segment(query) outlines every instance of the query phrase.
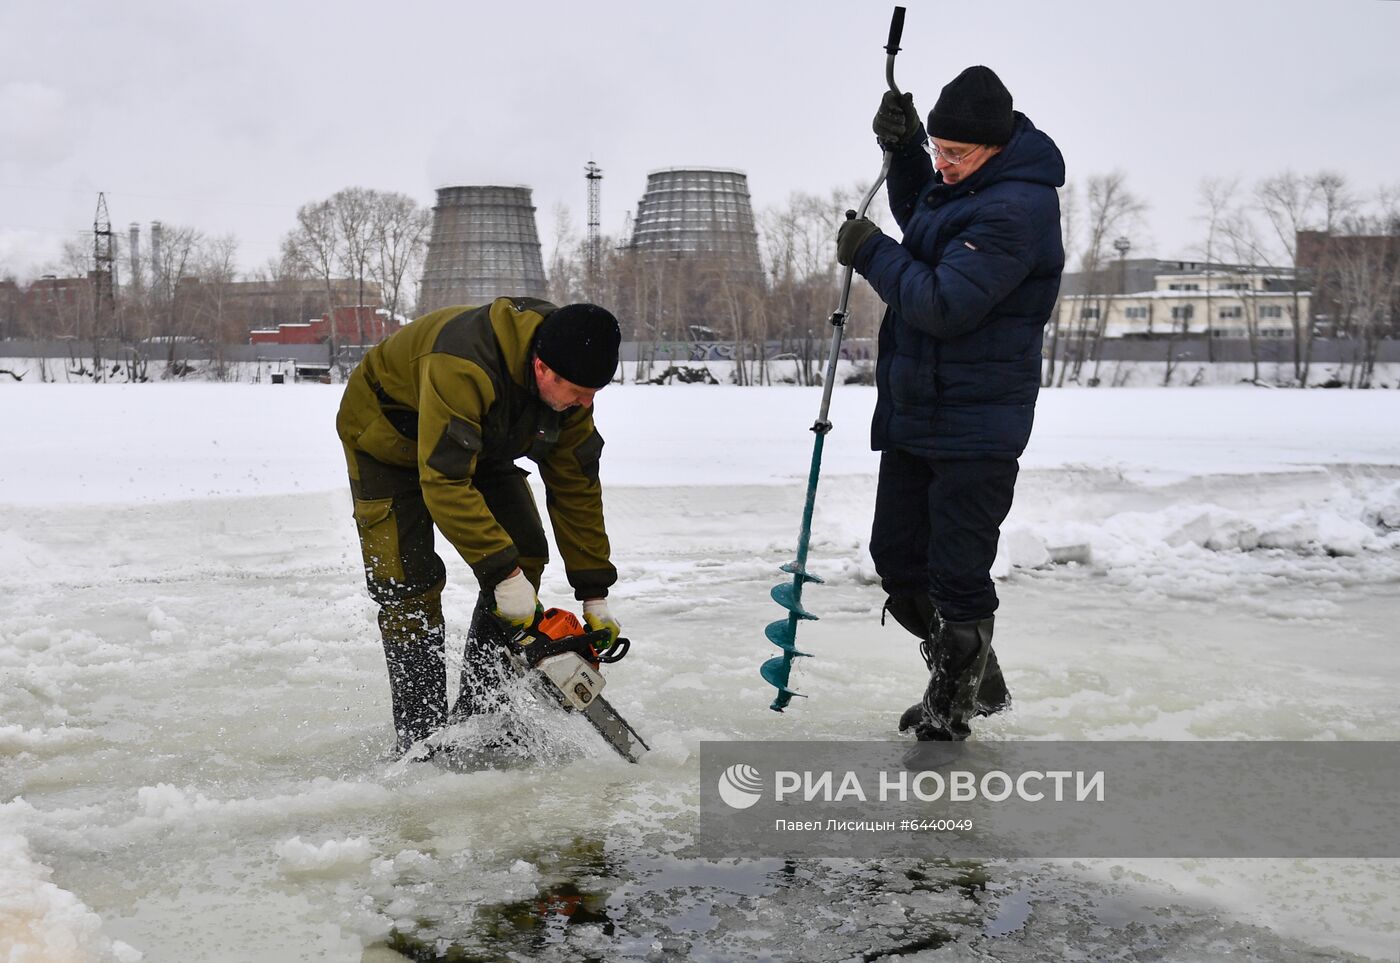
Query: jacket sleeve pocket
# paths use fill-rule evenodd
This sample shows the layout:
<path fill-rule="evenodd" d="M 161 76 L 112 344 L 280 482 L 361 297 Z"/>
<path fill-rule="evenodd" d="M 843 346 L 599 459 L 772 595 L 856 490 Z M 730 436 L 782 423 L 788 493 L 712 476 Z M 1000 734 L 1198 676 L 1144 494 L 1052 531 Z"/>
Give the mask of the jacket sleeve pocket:
<path fill-rule="evenodd" d="M 456 480 L 468 478 L 472 473 L 475 458 L 482 448 L 481 432 L 474 424 L 453 416 L 448 422 L 427 460 L 427 465 L 446 478 Z"/>
<path fill-rule="evenodd" d="M 591 435 L 577 446 L 574 453 L 581 472 L 592 483 L 597 483 L 599 479 L 600 462 L 604 441 L 601 435 L 595 428 Z"/>

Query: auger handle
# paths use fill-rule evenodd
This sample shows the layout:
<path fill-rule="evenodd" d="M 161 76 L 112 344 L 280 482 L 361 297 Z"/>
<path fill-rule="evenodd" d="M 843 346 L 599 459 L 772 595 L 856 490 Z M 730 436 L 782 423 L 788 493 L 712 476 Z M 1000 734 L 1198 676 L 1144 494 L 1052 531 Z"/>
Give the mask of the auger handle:
<path fill-rule="evenodd" d="M 905 16 L 905 8 L 901 6 L 896 6 L 893 11 L 888 40 L 885 49 L 888 55 L 892 56 L 899 52 Z"/>
<path fill-rule="evenodd" d="M 901 93 L 894 79 L 894 66 L 895 56 L 900 49 L 899 44 L 902 34 L 905 12 L 905 7 L 896 6 L 892 17 L 889 42 L 885 48 L 887 54 L 886 67 L 886 79 L 888 87 L 891 91 L 897 94 Z"/>
<path fill-rule="evenodd" d="M 853 280 L 853 267 L 847 266 L 843 272 L 839 303 L 829 320 L 833 327 L 833 332 L 818 418 L 811 429 L 819 434 L 831 431 L 829 412 L 844 325 L 849 312 L 850 293 Z M 892 15 L 886 61 L 886 79 L 889 90 L 897 94 L 901 93 L 894 79 L 894 65 L 904 25 L 905 7 L 896 6 Z M 879 174 L 866 193 L 855 211 L 846 211 L 846 220 L 864 217 L 875 196 L 887 178 L 893 161 L 893 151 L 885 150 L 882 155 L 882 162 Z"/>

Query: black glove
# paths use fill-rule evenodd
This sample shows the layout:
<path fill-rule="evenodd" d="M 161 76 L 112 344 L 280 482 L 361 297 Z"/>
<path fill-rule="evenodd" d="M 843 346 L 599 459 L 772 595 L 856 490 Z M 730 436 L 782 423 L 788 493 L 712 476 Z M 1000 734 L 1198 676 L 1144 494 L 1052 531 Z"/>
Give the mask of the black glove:
<path fill-rule="evenodd" d="M 897 94 L 892 91 L 886 91 L 872 124 L 879 145 L 886 150 L 894 149 L 906 145 L 914 139 L 920 125 L 920 118 L 914 107 L 912 93 Z"/>
<path fill-rule="evenodd" d="M 876 224 L 866 217 L 855 218 L 855 211 L 847 211 L 847 218 L 838 230 L 837 241 L 837 260 L 843 266 L 852 266 L 856 254 L 861 246 L 873 235 L 882 233 Z"/>

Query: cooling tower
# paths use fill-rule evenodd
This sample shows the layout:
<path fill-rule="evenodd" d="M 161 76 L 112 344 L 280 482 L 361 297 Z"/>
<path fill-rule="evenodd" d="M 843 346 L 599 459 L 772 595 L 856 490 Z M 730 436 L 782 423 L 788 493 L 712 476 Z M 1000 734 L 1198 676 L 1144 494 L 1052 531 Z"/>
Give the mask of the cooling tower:
<path fill-rule="evenodd" d="M 754 218 L 745 173 L 734 170 L 699 168 L 669 168 L 649 173 L 645 194 L 639 203 L 631 244 L 634 249 L 647 253 L 700 255 L 727 261 L 739 275 L 759 280 L 762 276 Z"/>
<path fill-rule="evenodd" d="M 420 289 L 419 310 L 422 314 L 445 306 L 485 304 L 499 296 L 546 297 L 546 281 L 530 188 L 521 186 L 456 186 L 439 189 Z"/>

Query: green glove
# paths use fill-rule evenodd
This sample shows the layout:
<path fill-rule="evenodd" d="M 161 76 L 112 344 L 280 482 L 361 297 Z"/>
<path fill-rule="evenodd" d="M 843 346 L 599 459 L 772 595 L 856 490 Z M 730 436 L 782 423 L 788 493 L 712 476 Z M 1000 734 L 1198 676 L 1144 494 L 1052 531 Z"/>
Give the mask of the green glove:
<path fill-rule="evenodd" d="M 608 638 L 596 647 L 599 651 L 603 651 L 612 646 L 620 636 L 621 630 L 620 623 L 610 614 L 607 599 L 585 599 L 583 606 L 584 623 L 590 631 L 605 630 L 609 633 Z"/>
<path fill-rule="evenodd" d="M 838 230 L 837 241 L 837 261 L 843 266 L 852 266 L 856 255 L 861 246 L 871 237 L 882 232 L 870 219 L 864 217 L 856 218 L 854 211 L 847 211 L 847 218 Z"/>
<path fill-rule="evenodd" d="M 897 94 L 892 91 L 886 91 L 872 125 L 880 146 L 887 150 L 898 148 L 911 142 L 917 133 L 920 123 L 920 118 L 914 106 L 912 93 Z"/>

